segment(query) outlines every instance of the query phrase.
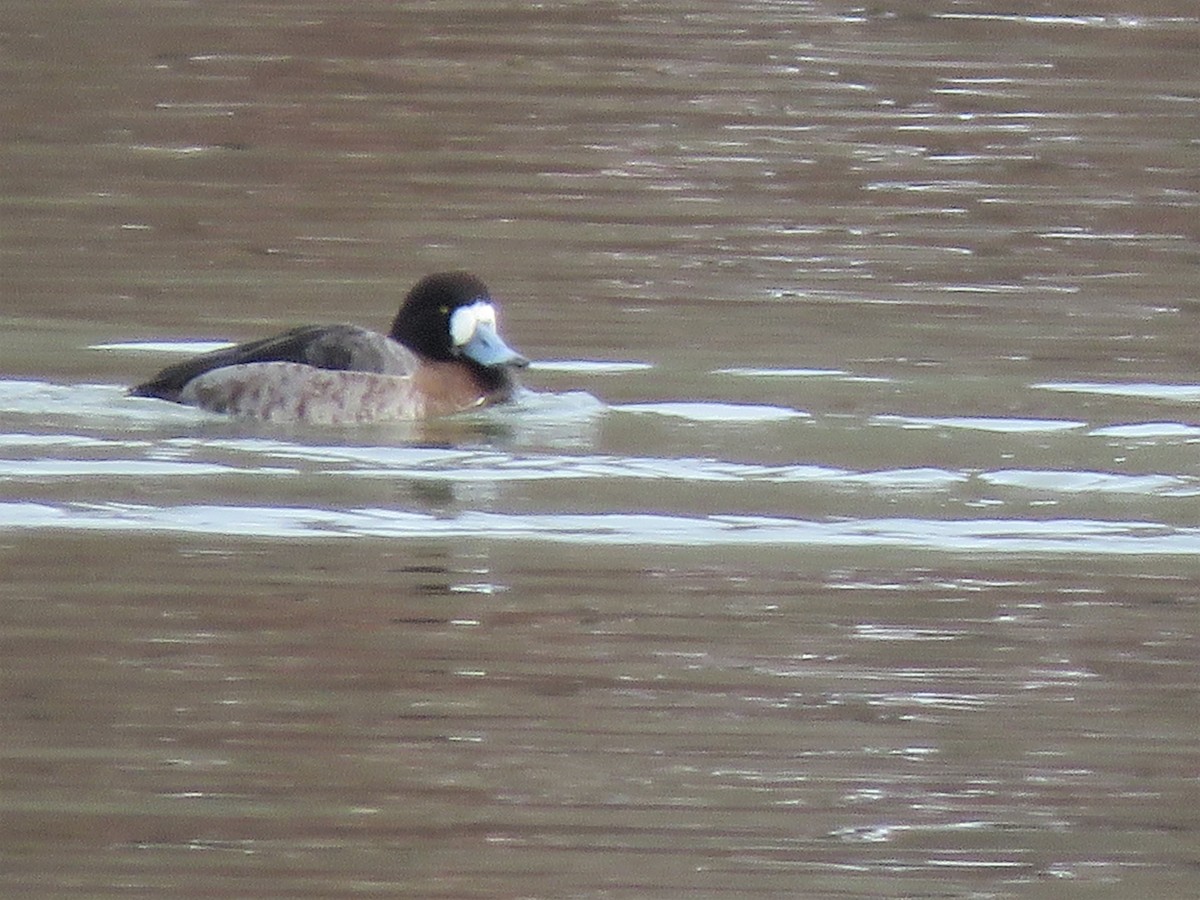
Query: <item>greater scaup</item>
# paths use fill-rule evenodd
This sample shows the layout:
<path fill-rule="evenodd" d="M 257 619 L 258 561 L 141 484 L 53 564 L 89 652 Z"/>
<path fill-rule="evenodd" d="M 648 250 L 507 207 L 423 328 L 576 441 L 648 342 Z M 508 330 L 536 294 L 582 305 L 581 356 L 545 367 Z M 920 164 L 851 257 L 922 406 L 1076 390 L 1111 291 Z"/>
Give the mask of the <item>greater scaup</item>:
<path fill-rule="evenodd" d="M 275 336 L 207 353 L 163 369 L 154 378 L 129 390 L 132 396 L 161 398 L 216 412 L 271 421 L 346 424 L 439 416 L 508 400 L 517 386 L 512 370 L 529 364 L 526 358 L 507 346 L 497 331 L 495 307 L 485 283 L 467 272 L 428 275 L 411 288 L 387 336 L 351 325 L 303 326 Z"/>

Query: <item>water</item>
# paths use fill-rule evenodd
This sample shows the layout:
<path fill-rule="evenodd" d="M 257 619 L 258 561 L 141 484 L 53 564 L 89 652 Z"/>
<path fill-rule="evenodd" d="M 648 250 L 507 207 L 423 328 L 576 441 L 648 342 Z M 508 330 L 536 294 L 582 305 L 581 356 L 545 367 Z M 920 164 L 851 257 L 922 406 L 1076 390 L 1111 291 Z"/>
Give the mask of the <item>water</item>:
<path fill-rule="evenodd" d="M 0 639 L 5 659 L 0 731 L 0 886 L 22 896 L 796 897 L 1194 897 L 1200 888 L 1197 722 L 1200 514 L 1196 137 L 1200 19 L 1187 4 L 1123 2 L 1021 13 L 964 3 L 859 10 L 821 3 L 140 5 L 12 2 L 5 6 L 0 424 Z M 242 423 L 122 392 L 182 353 L 317 320 L 385 327 L 409 284 L 430 270 L 475 269 L 500 297 L 505 335 L 536 361 L 514 406 L 435 422 L 331 430 Z"/>

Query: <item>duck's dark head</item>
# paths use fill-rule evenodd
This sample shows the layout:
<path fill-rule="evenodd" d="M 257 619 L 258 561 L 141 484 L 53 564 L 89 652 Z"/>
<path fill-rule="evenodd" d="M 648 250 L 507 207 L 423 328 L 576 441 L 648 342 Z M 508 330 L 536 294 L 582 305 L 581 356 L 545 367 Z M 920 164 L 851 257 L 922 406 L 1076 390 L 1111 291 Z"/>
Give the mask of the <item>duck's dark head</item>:
<path fill-rule="evenodd" d="M 393 323 L 390 337 L 429 361 L 448 362 L 461 361 L 469 366 L 485 384 L 494 389 L 509 384 L 511 377 L 509 370 L 527 366 L 528 360 L 505 343 L 498 331 L 495 305 L 485 284 L 478 277 L 466 272 L 432 274 L 419 281 L 408 294 Z"/>

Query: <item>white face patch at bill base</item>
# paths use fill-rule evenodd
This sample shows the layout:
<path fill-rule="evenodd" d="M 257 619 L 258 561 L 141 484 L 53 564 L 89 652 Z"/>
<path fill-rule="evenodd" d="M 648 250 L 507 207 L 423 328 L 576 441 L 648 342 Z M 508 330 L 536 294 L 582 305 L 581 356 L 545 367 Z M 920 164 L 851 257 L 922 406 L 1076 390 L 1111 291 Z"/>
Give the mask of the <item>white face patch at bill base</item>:
<path fill-rule="evenodd" d="M 480 299 L 468 305 L 459 307 L 450 315 L 449 326 L 451 336 L 454 346 L 461 347 L 470 341 L 481 325 L 488 326 L 494 331 L 496 324 L 496 315 L 494 307 L 490 302 Z"/>

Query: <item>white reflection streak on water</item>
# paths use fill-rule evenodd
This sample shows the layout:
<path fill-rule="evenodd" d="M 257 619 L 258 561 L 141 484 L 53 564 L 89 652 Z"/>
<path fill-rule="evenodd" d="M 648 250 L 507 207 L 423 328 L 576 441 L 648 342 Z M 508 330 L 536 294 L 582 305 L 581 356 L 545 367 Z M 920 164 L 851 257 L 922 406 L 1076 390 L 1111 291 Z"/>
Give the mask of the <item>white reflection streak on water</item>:
<path fill-rule="evenodd" d="M 1143 554 L 1193 554 L 1200 543 L 1200 528 L 1178 528 L 1152 523 L 1069 519 L 1042 521 L 980 519 L 944 521 L 898 518 L 824 522 L 756 516 L 717 515 L 696 517 L 647 514 L 517 515 L 471 511 L 452 518 L 394 510 L 365 508 L 348 510 L 196 504 L 174 507 L 158 507 L 118 503 L 75 503 L 59 506 L 37 503 L 0 503 L 0 527 L 36 528 L 49 527 L 75 530 L 152 531 L 267 537 L 475 537 L 496 540 L 528 540 L 620 546 L 706 547 L 760 545 L 899 548 L 940 552 Z"/>

